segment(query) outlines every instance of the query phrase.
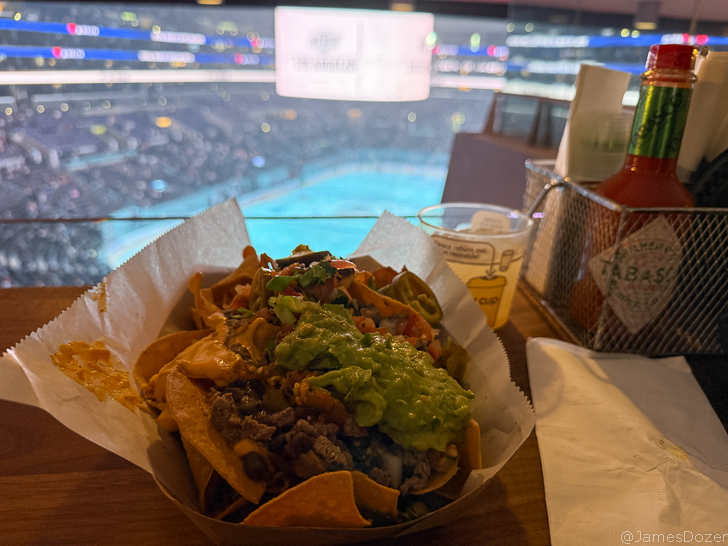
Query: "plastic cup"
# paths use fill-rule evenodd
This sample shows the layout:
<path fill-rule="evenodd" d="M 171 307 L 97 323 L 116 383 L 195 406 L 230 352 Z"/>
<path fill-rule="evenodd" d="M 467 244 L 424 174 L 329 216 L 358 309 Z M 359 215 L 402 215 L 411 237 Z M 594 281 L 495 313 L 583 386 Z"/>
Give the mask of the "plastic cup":
<path fill-rule="evenodd" d="M 441 248 L 450 267 L 467 286 L 476 302 L 487 316 L 488 324 L 495 330 L 507 322 L 515 289 L 533 221 L 519 211 L 495 205 L 472 203 L 447 203 L 428 207 L 421 210 L 418 215 L 420 226 Z"/>

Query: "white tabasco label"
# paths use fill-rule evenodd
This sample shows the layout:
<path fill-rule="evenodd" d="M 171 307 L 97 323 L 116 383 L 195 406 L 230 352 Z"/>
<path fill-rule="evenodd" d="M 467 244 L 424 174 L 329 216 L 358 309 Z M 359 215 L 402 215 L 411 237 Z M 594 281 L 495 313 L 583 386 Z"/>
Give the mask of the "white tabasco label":
<path fill-rule="evenodd" d="M 624 239 L 616 250 L 612 247 L 589 260 L 589 267 L 596 284 L 617 316 L 632 334 L 639 332 L 643 327 L 654 319 L 665 307 L 674 290 L 678 268 L 682 255 L 682 249 L 679 239 L 667 220 L 662 217 L 658 218 Z"/>

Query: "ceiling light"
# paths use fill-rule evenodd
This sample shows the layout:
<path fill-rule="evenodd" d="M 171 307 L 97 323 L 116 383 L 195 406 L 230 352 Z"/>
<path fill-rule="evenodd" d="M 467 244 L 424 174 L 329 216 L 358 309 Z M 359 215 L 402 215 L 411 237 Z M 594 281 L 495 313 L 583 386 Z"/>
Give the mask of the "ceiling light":
<path fill-rule="evenodd" d="M 634 29 L 652 30 L 656 29 L 659 21 L 659 9 L 660 5 L 659 1 L 648 0 L 636 2 L 637 4 L 634 21 Z"/>

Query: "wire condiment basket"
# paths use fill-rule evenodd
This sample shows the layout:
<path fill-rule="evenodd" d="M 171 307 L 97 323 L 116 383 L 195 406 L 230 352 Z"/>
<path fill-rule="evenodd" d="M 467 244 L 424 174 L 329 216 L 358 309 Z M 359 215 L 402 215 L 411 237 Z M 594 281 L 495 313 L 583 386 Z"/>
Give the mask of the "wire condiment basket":
<path fill-rule="evenodd" d="M 553 172 L 553 161 L 531 160 L 526 162 L 527 180 L 523 209 L 537 221 L 520 275 L 522 284 L 540 301 L 549 314 L 583 346 L 596 351 L 632 353 L 653 356 L 684 354 L 728 354 L 728 209 L 710 208 L 633 208 L 620 205 L 591 191 L 588 184 L 578 184 Z"/>

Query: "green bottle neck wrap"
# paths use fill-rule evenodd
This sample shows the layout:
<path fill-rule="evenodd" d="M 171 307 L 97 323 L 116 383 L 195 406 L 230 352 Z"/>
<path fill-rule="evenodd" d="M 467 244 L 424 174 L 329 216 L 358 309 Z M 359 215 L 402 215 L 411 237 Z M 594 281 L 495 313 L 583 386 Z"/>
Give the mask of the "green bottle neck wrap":
<path fill-rule="evenodd" d="M 679 152 L 688 112 L 692 89 L 688 88 L 642 85 L 639 100 L 636 110 L 628 150 L 628 154 L 664 159 L 676 159 Z"/>

